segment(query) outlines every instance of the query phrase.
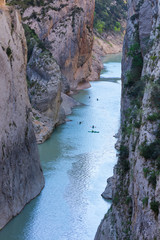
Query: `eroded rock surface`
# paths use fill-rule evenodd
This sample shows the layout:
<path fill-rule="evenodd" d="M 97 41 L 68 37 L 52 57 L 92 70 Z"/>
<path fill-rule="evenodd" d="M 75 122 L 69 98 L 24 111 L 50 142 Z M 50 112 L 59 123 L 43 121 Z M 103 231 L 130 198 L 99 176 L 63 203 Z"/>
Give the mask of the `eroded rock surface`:
<path fill-rule="evenodd" d="M 84 88 L 89 85 L 89 77 L 91 73 L 93 38 L 93 23 L 95 0 L 88 1 L 84 0 L 70 1 L 66 0 L 62 2 L 61 0 L 34 1 L 32 4 L 24 1 L 16 1 L 8 0 L 8 3 L 15 4 L 21 10 L 25 31 L 27 38 L 28 50 L 28 67 L 27 69 L 29 94 L 32 106 L 36 111 L 34 111 L 33 119 L 37 118 L 34 122 L 35 129 L 38 142 L 44 141 L 50 134 L 56 125 L 65 121 L 65 115 L 69 106 L 66 104 L 61 105 L 62 101 L 61 96 L 61 92 L 67 94 L 75 90 L 83 85 Z M 38 110 L 38 116 L 35 114 Z M 36 132 L 38 128 L 40 131 Z M 39 132 L 41 136 L 38 137 Z"/>
<path fill-rule="evenodd" d="M 122 67 L 122 96 L 121 133 L 119 139 L 120 143 L 119 152 L 119 159 L 114 171 L 114 182 L 112 190 L 112 195 L 113 203 L 111 208 L 105 216 L 100 225 L 96 235 L 95 240 L 114 240 L 118 239 L 145 240 L 160 240 L 160 216 L 159 212 L 160 202 L 160 177 L 159 173 L 160 167 L 159 163 L 160 155 L 160 137 L 159 133 L 160 123 L 160 106 L 159 102 L 160 90 L 160 58 L 159 60 L 160 46 L 159 42 L 160 34 L 160 8 L 159 1 L 153 0 L 146 0 L 144 1 L 134 0 L 129 2 L 128 21 L 126 34 L 124 43 Z"/>
<path fill-rule="evenodd" d="M 0 9 L 0 85 L 1 83 L 0 92 L 0 114 L 1 118 L 0 125 L 0 199 L 0 229 L 13 217 L 17 215 L 29 201 L 39 194 L 44 185 L 44 180 L 40 164 L 36 140 L 33 128 L 30 114 L 31 108 L 28 97 L 26 79 L 27 50 L 25 37 L 24 35 L 24 31 L 20 22 L 20 14 L 12 8 L 3 8 Z"/>
<path fill-rule="evenodd" d="M 36 33 L 50 51 L 60 67 L 62 74 L 67 78 L 69 85 L 71 89 L 75 89 L 79 82 L 87 81 L 87 78 L 90 74 L 91 59 L 91 55 L 93 43 L 93 27 L 94 5 L 94 0 L 89 1 L 81 0 L 75 1 L 71 0 L 71 1 L 53 1 L 44 1 L 43 6 L 28 7 L 23 14 L 23 18 L 26 24 L 28 24 Z M 63 86 L 63 80 L 62 83 Z"/>

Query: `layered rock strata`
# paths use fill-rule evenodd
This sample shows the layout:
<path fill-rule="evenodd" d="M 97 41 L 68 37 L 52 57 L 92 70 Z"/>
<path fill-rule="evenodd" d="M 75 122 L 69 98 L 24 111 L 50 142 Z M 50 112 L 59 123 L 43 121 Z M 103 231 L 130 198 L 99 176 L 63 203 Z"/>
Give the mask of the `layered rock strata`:
<path fill-rule="evenodd" d="M 1 85 L 0 90 L 0 114 L 1 118 L 0 125 L 0 199 L 0 229 L 13 217 L 17 215 L 29 201 L 39 194 L 44 185 L 44 180 L 40 164 L 37 146 L 31 118 L 31 108 L 28 97 L 26 79 L 27 50 L 25 37 L 24 35 L 24 31 L 20 22 L 20 14 L 12 8 L 4 7 L 0 9 L 0 81 Z"/>

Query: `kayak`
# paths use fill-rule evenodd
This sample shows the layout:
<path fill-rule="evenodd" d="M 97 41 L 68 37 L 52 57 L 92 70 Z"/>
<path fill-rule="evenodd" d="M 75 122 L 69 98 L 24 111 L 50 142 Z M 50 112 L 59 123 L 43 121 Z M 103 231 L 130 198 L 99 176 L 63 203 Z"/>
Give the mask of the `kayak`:
<path fill-rule="evenodd" d="M 99 131 L 95 131 L 91 130 L 93 131 L 87 131 L 90 133 L 99 133 Z"/>

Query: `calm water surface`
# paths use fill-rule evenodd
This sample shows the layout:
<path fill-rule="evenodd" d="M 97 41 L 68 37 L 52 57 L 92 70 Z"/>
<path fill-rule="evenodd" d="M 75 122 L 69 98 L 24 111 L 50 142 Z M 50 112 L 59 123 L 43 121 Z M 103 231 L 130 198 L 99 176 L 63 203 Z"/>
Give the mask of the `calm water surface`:
<path fill-rule="evenodd" d="M 108 55 L 104 60 L 104 69 L 101 75 L 101 81 L 91 82 L 92 88 L 82 91 L 77 95 L 73 97 L 85 105 L 74 108 L 72 115 L 67 118 L 72 121 L 58 127 L 54 132 L 51 138 L 43 144 L 39 146 L 40 157 L 45 177 L 46 184 L 44 189 L 38 197 L 25 207 L 21 214 L 11 221 L 0 233 L 0 240 L 93 240 L 98 226 L 100 222 L 110 205 L 110 203 L 100 198 L 106 184 L 106 179 L 112 175 L 113 167 L 116 162 L 116 153 L 114 147 L 116 140 L 113 136 L 118 131 L 120 116 L 120 98 L 121 86 L 120 82 L 121 68 L 121 55 Z M 89 133 L 93 124 L 95 127 L 95 131 L 99 131 L 99 133 Z M 78 124 L 81 120 L 82 124 Z"/>

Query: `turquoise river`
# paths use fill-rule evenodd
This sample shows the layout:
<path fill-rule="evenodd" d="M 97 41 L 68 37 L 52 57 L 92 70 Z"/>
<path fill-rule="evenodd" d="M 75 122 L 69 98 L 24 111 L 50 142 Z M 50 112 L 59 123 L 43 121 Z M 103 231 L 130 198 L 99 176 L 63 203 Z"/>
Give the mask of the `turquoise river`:
<path fill-rule="evenodd" d="M 102 72 L 100 81 L 91 82 L 92 87 L 81 91 L 73 97 L 83 105 L 73 108 L 73 113 L 68 117 L 69 121 L 56 129 L 49 140 L 39 146 L 40 156 L 45 178 L 45 187 L 40 195 L 26 206 L 23 211 L 6 226 L 0 233 L 0 240 L 93 240 L 98 226 L 104 215 L 110 207 L 110 202 L 105 201 L 101 196 L 101 194 L 105 188 L 107 178 L 111 176 L 113 172 L 113 168 L 116 162 L 116 151 L 114 147 L 116 140 L 113 136 L 117 133 L 120 121 L 121 73 L 121 54 L 116 55 L 108 55 L 104 60 L 104 68 Z M 100 133 L 90 133 L 94 124 L 94 130 Z"/>

